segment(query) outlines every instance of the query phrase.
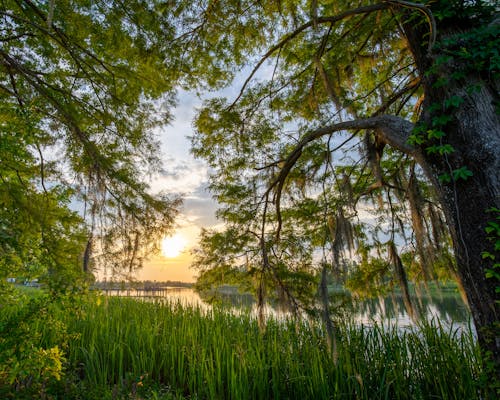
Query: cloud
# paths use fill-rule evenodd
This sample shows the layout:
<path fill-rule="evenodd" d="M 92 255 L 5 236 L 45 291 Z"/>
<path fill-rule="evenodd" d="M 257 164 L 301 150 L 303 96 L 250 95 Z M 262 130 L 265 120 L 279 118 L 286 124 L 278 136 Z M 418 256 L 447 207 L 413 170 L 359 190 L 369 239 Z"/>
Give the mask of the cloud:
<path fill-rule="evenodd" d="M 165 160 L 163 169 L 159 175 L 152 181 L 151 186 L 156 192 L 161 190 L 172 193 L 179 193 L 188 196 L 196 191 L 201 186 L 205 184 L 208 180 L 208 168 L 204 163 L 191 157 L 190 159 L 181 159 L 169 157 Z"/>
<path fill-rule="evenodd" d="M 219 223 L 215 216 L 218 205 L 209 192 L 206 183 L 198 187 L 191 195 L 186 197 L 184 201 L 183 214 L 193 223 L 200 227 L 210 227 Z"/>
<path fill-rule="evenodd" d="M 183 236 L 187 240 L 187 251 L 182 256 L 174 259 L 166 259 L 160 256 L 149 261 L 139 275 L 139 279 L 176 279 L 192 281 L 194 272 L 188 268 L 192 258 L 188 249 L 195 246 L 202 227 L 211 228 L 221 223 L 214 217 L 218 206 L 207 189 L 209 170 L 204 161 L 194 158 L 190 151 L 190 141 L 188 137 L 193 135 L 192 122 L 196 113 L 196 109 L 203 102 L 193 94 L 180 91 L 179 96 L 179 103 L 173 112 L 174 118 L 171 124 L 163 127 L 156 132 L 161 142 L 161 151 L 163 155 L 163 167 L 159 174 L 150 181 L 152 190 L 156 192 L 163 191 L 173 194 L 182 194 L 184 201 L 177 222 L 175 233 Z"/>

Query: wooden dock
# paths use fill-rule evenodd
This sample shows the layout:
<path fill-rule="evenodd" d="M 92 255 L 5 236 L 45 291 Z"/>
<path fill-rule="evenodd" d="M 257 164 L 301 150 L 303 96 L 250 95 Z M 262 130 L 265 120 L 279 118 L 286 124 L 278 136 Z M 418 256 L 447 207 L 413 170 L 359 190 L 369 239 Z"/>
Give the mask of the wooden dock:
<path fill-rule="evenodd" d="M 123 289 L 119 288 L 104 288 L 98 289 L 106 295 L 111 296 L 141 297 L 166 297 L 167 293 L 173 290 L 176 290 L 176 288 L 155 287 L 153 288 L 127 288 Z"/>

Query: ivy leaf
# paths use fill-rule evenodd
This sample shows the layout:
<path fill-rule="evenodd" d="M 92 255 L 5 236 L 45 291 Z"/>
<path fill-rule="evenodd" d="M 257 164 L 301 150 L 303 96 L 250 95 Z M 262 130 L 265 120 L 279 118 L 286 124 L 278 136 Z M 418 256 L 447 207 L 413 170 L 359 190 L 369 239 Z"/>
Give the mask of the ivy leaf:
<path fill-rule="evenodd" d="M 432 126 L 437 127 L 445 126 L 445 125 L 453 119 L 450 115 L 443 114 L 435 117 L 432 120 Z"/>
<path fill-rule="evenodd" d="M 440 111 L 442 108 L 442 104 L 439 102 L 433 102 L 429 107 L 429 112 L 432 113 L 437 112 L 435 111 Z"/>
<path fill-rule="evenodd" d="M 441 155 L 450 154 L 454 151 L 454 147 L 449 144 L 446 144 L 442 145 L 435 145 L 427 147 L 426 150 L 428 154 L 433 154 L 437 153 Z"/>
<path fill-rule="evenodd" d="M 486 278 L 497 278 L 495 279 L 500 280 L 500 273 L 497 272 L 492 269 L 487 269 L 486 272 Z"/>
<path fill-rule="evenodd" d="M 444 173 L 438 176 L 439 183 L 450 183 L 451 181 L 451 177 L 448 173 Z"/>
<path fill-rule="evenodd" d="M 449 79 L 444 77 L 441 77 L 437 79 L 436 82 L 433 83 L 432 87 L 435 88 L 440 88 L 446 86 L 450 83 Z"/>
<path fill-rule="evenodd" d="M 427 131 L 428 135 L 428 139 L 440 139 L 445 136 L 445 133 L 443 132 L 444 131 L 431 129 Z"/>
<path fill-rule="evenodd" d="M 463 71 L 456 71 L 450 76 L 455 80 L 457 80 L 465 78 L 466 75 L 465 74 Z"/>
<path fill-rule="evenodd" d="M 460 179 L 466 180 L 473 175 L 472 171 L 471 171 L 465 166 L 455 170 L 452 172 L 454 181 L 458 181 Z"/>
<path fill-rule="evenodd" d="M 445 100 L 444 105 L 446 109 L 451 108 L 456 108 L 460 106 L 465 100 L 462 97 L 458 96 L 453 96 L 448 99 Z"/>
<path fill-rule="evenodd" d="M 425 143 L 425 138 L 421 135 L 411 135 L 408 139 L 408 143 L 412 145 L 420 145 L 424 143 Z"/>
<path fill-rule="evenodd" d="M 488 225 L 485 229 L 486 233 L 490 234 L 494 232 L 495 232 L 497 236 L 500 236 L 500 224 L 490 221 L 489 223 L 488 221 Z"/>
<path fill-rule="evenodd" d="M 438 147 L 440 146 L 432 145 L 434 146 L 430 146 L 426 148 L 427 155 L 428 154 L 434 154 L 438 152 Z"/>

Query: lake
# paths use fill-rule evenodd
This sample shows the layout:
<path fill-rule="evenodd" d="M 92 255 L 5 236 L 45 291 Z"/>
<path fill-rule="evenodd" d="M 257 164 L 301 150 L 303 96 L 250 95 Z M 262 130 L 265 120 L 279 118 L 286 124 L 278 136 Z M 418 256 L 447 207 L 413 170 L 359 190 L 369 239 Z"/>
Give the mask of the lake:
<path fill-rule="evenodd" d="M 175 303 L 179 302 L 184 305 L 191 306 L 198 306 L 205 310 L 215 306 L 228 308 L 236 313 L 249 312 L 256 316 L 256 303 L 252 295 L 239 293 L 234 287 L 225 286 L 216 294 L 204 294 L 202 298 L 193 288 L 177 287 L 164 287 L 153 290 L 143 290 L 131 289 L 106 291 L 106 295 L 131 297 L 149 301 L 154 300 L 167 301 Z M 372 299 L 356 300 L 342 291 L 334 291 L 331 306 L 333 316 L 340 319 L 347 318 L 366 325 L 374 324 L 395 325 L 402 328 L 413 326 L 414 324 L 405 309 L 402 297 L 398 292 L 386 297 Z M 462 330 L 467 328 L 471 320 L 470 313 L 455 289 L 450 287 L 438 288 L 434 284 L 431 290 L 418 298 L 415 294 L 411 299 L 421 318 L 438 322 L 447 327 L 452 327 Z M 277 318 L 285 318 L 291 314 L 287 308 L 275 303 L 270 303 L 265 306 L 265 315 Z"/>

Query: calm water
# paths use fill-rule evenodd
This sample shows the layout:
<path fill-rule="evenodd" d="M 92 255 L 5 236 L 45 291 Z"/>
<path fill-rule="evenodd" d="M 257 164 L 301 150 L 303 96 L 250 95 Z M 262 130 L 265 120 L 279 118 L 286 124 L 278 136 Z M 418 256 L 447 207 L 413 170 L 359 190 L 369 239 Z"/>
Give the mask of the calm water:
<path fill-rule="evenodd" d="M 357 322 L 369 325 L 375 322 L 392 325 L 396 324 L 400 327 L 407 327 L 413 324 L 405 309 L 401 295 L 396 294 L 383 298 L 357 301 L 341 293 L 333 297 L 332 306 L 333 313 L 339 318 L 350 318 Z M 216 305 L 226 307 L 236 312 L 250 312 L 256 316 L 256 304 L 252 296 L 248 294 L 241 294 L 232 288 L 224 288 L 215 296 L 206 295 L 203 299 L 191 288 L 168 287 L 156 292 L 129 290 L 122 290 L 110 291 L 107 295 L 135 297 L 145 299 L 160 299 L 172 302 L 179 302 L 184 305 L 198 306 L 205 310 Z M 459 295 L 454 291 L 449 289 L 441 291 L 433 291 L 432 295 L 427 294 L 418 299 L 415 295 L 412 299 L 414 306 L 422 318 L 438 321 L 445 326 L 463 329 L 469 325 L 470 315 Z M 266 315 L 282 318 L 291 314 L 286 308 L 275 304 L 268 304 L 265 309 Z"/>

